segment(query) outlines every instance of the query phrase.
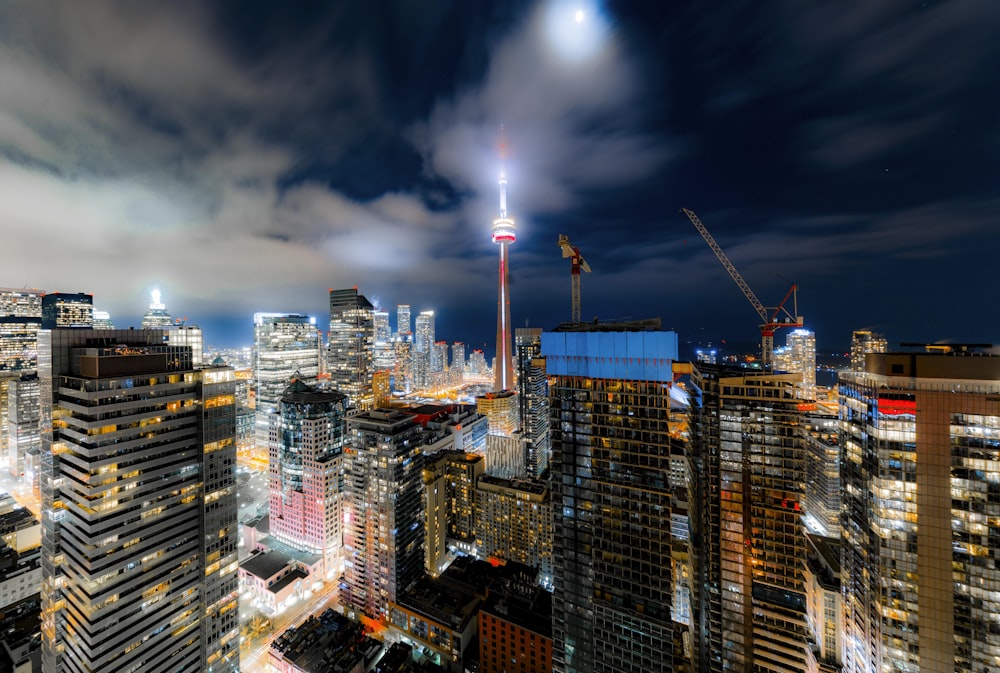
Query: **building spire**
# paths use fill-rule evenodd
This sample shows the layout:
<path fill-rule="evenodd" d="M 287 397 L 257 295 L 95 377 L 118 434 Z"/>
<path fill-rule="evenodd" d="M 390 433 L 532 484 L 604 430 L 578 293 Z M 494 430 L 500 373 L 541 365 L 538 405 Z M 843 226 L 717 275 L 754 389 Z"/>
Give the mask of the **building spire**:
<path fill-rule="evenodd" d="M 507 214 L 506 191 L 507 180 L 503 161 L 506 157 L 506 147 L 503 127 L 501 124 L 499 153 L 501 158 L 501 167 L 499 183 L 500 201 L 500 214 L 492 223 L 492 241 L 499 246 L 497 338 L 494 390 L 497 391 L 512 390 L 514 386 L 512 345 L 513 347 L 510 311 L 508 270 L 508 246 L 516 241 L 516 224 Z"/>

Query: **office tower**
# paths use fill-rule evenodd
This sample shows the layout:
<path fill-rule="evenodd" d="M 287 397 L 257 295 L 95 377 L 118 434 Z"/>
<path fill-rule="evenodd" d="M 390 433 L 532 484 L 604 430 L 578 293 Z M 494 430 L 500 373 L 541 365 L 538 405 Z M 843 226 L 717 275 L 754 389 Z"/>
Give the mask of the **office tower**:
<path fill-rule="evenodd" d="M 884 353 L 887 349 L 887 341 L 883 335 L 868 330 L 856 330 L 852 332 L 851 347 L 851 371 L 865 371 L 865 356 L 870 353 Z"/>
<path fill-rule="evenodd" d="M 542 349 L 550 382 L 549 395 L 552 441 L 551 475 L 554 522 L 553 669 L 560 672 L 607 671 L 671 671 L 675 636 L 671 618 L 672 597 L 671 520 L 669 481 L 669 423 L 672 362 L 677 356 L 677 336 L 674 332 L 638 331 L 638 324 L 580 326 L 583 331 L 542 333 Z"/>
<path fill-rule="evenodd" d="M 141 326 L 144 329 L 167 328 L 171 327 L 174 323 L 173 319 L 161 301 L 161 292 L 157 289 L 151 290 L 151 302 L 142 319 Z"/>
<path fill-rule="evenodd" d="M 486 362 L 484 352 L 479 349 L 475 349 L 469 354 L 468 363 L 469 374 L 475 377 L 481 377 L 487 374 L 489 370 Z"/>
<path fill-rule="evenodd" d="M 41 323 L 43 293 L 39 290 L 28 289 L 0 288 L 0 459 L 13 476 L 20 476 L 18 465 L 24 456 L 10 446 L 8 434 L 10 418 L 9 387 L 12 381 L 20 379 L 22 375 L 33 373 L 37 367 L 38 335 Z"/>
<path fill-rule="evenodd" d="M 42 383 L 42 572 L 42 670 L 48 673 L 106 670 L 155 672 L 238 671 L 237 542 L 234 471 L 234 378 L 231 368 L 191 369 L 191 350 L 166 344 L 160 330 L 52 330 L 40 334 L 39 377 Z"/>
<path fill-rule="evenodd" d="M 548 387 L 544 360 L 541 356 L 541 328 L 516 328 L 515 335 L 518 381 L 519 421 L 525 445 L 525 467 L 528 475 L 538 477 L 547 469 L 550 450 L 548 395 Z"/>
<path fill-rule="evenodd" d="M 99 310 L 95 310 L 93 314 L 93 325 L 94 329 L 115 329 L 113 322 L 108 311 Z"/>
<path fill-rule="evenodd" d="M 373 404 L 373 409 L 388 408 L 391 406 L 391 383 L 392 371 L 388 369 L 382 369 L 374 372 L 372 376 Z"/>
<path fill-rule="evenodd" d="M 803 329 L 796 329 L 786 333 L 786 343 L 784 348 L 776 349 L 774 353 L 774 364 L 773 368 L 775 372 L 802 373 L 802 380 L 797 394 L 801 399 L 816 400 L 815 381 L 816 363 L 815 335 L 811 331 Z"/>
<path fill-rule="evenodd" d="M 25 508 L 0 506 L 0 616 L 12 605 L 38 594 L 42 579 L 41 571 L 40 524 L 33 514 Z M 34 627 L 37 632 L 37 619 Z"/>
<path fill-rule="evenodd" d="M 412 333 L 411 318 L 411 309 L 409 304 L 399 304 L 397 307 L 397 332 L 400 336 Z"/>
<path fill-rule="evenodd" d="M 200 326 L 174 323 L 172 326 L 160 328 L 165 330 L 166 340 L 172 345 L 180 347 L 186 346 L 191 349 L 194 367 L 198 367 L 204 365 L 204 342 L 203 333 Z"/>
<path fill-rule="evenodd" d="M 8 426 L 7 439 L 7 463 L 10 474 L 23 479 L 33 486 L 35 474 L 26 474 L 28 464 L 33 462 L 31 457 L 38 457 L 41 448 L 40 425 L 40 389 L 37 374 L 30 372 L 9 380 L 7 395 Z"/>
<path fill-rule="evenodd" d="M 384 311 L 375 311 L 373 315 L 374 343 L 373 366 L 375 371 L 393 369 L 395 363 L 392 342 L 392 335 L 389 324 L 389 313 Z"/>
<path fill-rule="evenodd" d="M 278 412 L 271 416 L 271 428 L 269 444 L 270 518 L 270 535 L 294 548 L 322 556 L 325 576 L 332 577 L 341 567 L 342 532 L 343 456 L 348 398 L 335 390 L 322 391 L 294 379 L 280 398 Z"/>
<path fill-rule="evenodd" d="M 349 454 L 346 459 L 346 491 L 344 545 L 345 551 L 345 570 L 341 598 L 346 611 L 375 618 L 386 617 L 388 604 L 414 580 L 422 575 L 424 563 L 424 539 L 421 428 L 412 415 L 398 410 L 372 410 L 348 418 Z"/>
<path fill-rule="evenodd" d="M 414 342 L 415 346 L 415 350 L 422 352 L 429 352 L 431 346 L 435 340 L 435 323 L 433 310 L 426 310 L 417 315 L 416 322 L 416 326 Z"/>
<path fill-rule="evenodd" d="M 482 559 L 499 558 L 508 561 L 515 561 L 538 569 L 541 583 L 551 588 L 552 576 L 552 506 L 547 483 L 539 480 L 509 479 L 490 476 L 483 476 L 477 480 L 475 503 L 475 525 L 477 557 Z"/>
<path fill-rule="evenodd" d="M 91 328 L 93 324 L 93 298 L 91 294 L 81 293 L 50 293 L 42 296 L 41 329 L 70 328 Z"/>
<path fill-rule="evenodd" d="M 932 671 L 994 671 L 1000 664 L 1000 638 L 997 634 L 1000 615 L 1000 571 L 995 560 L 1000 554 L 1000 396 L 1000 357 L 973 347 L 953 346 L 926 352 L 868 354 L 864 371 L 841 372 L 839 383 L 843 453 L 842 580 L 846 623 L 844 672 L 851 673 L 926 673 Z"/>
<path fill-rule="evenodd" d="M 806 460 L 805 510 L 807 517 L 807 525 L 822 535 L 839 538 L 840 530 L 840 514 L 841 492 L 840 464 L 839 422 L 835 414 L 822 414 L 820 408 L 803 416 L 803 425 L 806 432 L 804 437 L 807 451 Z"/>
<path fill-rule="evenodd" d="M 256 444 L 261 449 L 268 446 L 269 422 L 268 415 L 276 412 L 279 398 L 293 376 L 307 383 L 314 382 L 319 373 L 320 366 L 321 340 L 315 325 L 315 319 L 303 315 L 278 313 L 254 313 L 254 377 L 256 384 Z"/>
<path fill-rule="evenodd" d="M 476 481 L 484 474 L 485 464 L 482 456 L 462 450 L 438 451 L 426 457 L 423 478 L 426 503 L 426 539 L 425 567 L 428 573 L 435 575 L 441 572 L 448 561 L 448 549 L 453 548 L 467 554 L 474 553 L 476 542 L 476 514 L 475 505 Z"/>
<path fill-rule="evenodd" d="M 328 357 L 328 371 L 333 387 L 348 396 L 351 405 L 363 409 L 371 408 L 373 404 L 373 395 L 371 387 L 375 339 L 374 328 L 374 306 L 365 296 L 358 293 L 356 288 L 329 291 L 330 322 Z"/>
<path fill-rule="evenodd" d="M 697 670 L 782 673 L 803 673 L 816 670 L 807 618 L 804 579 L 807 546 L 802 523 L 803 483 L 805 479 L 805 452 L 796 387 L 800 374 L 748 374 L 743 370 L 704 364 L 695 367 L 692 385 L 694 440 L 689 455 L 691 470 L 690 525 L 694 602 L 694 655 Z"/>
<path fill-rule="evenodd" d="M 499 248 L 498 297 L 497 337 L 496 342 L 496 364 L 494 374 L 494 392 L 513 390 L 514 381 L 512 347 L 513 343 L 510 310 L 509 285 L 509 245 L 516 241 L 516 224 L 507 214 L 506 190 L 507 180 L 504 168 L 502 166 L 499 179 L 500 199 L 500 208 L 498 217 L 492 222 L 492 240 Z M 501 161 L 504 157 L 505 147 L 501 141 Z"/>

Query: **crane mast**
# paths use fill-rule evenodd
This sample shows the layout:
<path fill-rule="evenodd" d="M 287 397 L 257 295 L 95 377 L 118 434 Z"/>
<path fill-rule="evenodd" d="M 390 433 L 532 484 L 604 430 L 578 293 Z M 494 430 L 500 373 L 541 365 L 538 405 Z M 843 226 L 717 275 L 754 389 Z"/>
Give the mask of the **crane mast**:
<path fill-rule="evenodd" d="M 764 369 L 771 369 L 773 364 L 773 338 L 776 330 L 783 327 L 803 327 L 803 318 L 797 315 L 797 285 L 793 284 L 783 299 L 777 306 L 770 309 L 764 306 L 708 230 L 694 212 L 682 207 L 681 212 L 685 214 L 699 232 L 763 321 L 759 327 L 761 334 L 762 365 Z M 790 297 L 793 301 L 793 313 L 784 308 Z"/>
<path fill-rule="evenodd" d="M 571 299 L 572 303 L 571 320 L 575 323 L 581 322 L 581 284 L 580 279 L 581 271 L 589 273 L 592 269 L 580 253 L 579 248 L 571 244 L 567 236 L 559 234 L 559 245 L 562 251 L 562 258 L 571 258 Z"/>

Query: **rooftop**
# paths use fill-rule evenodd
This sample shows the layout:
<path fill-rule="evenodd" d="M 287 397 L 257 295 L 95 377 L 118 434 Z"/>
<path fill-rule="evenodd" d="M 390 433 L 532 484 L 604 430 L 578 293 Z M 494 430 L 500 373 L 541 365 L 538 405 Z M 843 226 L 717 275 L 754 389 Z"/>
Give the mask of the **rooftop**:
<path fill-rule="evenodd" d="M 250 574 L 262 579 L 268 579 L 277 574 L 287 566 L 291 560 L 289 556 L 273 550 L 252 555 L 241 563 L 240 567 Z"/>
<path fill-rule="evenodd" d="M 271 645 L 271 650 L 294 664 L 298 669 L 311 673 L 336 673 L 350 669 L 362 662 L 366 664 L 375 658 L 382 649 L 381 643 L 364 635 L 361 625 L 350 620 L 330 608 L 321 614 L 312 616 L 299 626 L 290 628 L 278 636 Z"/>
<path fill-rule="evenodd" d="M 532 596 L 524 596 L 516 594 L 505 594 L 501 592 L 491 592 L 481 611 L 544 637 L 552 638 L 552 594 L 538 587 Z"/>

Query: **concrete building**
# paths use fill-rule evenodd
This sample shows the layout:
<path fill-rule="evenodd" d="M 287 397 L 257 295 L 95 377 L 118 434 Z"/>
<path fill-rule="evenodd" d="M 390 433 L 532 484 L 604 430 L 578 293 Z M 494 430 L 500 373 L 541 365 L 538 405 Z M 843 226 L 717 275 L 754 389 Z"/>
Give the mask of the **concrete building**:
<path fill-rule="evenodd" d="M 476 556 L 481 559 L 498 558 L 508 561 L 515 561 L 538 569 L 541 583 L 551 587 L 553 561 L 552 554 L 552 505 L 547 483 L 540 480 L 516 479 L 506 479 L 490 476 L 482 476 L 477 480 L 475 500 L 475 513 Z"/>
<path fill-rule="evenodd" d="M 804 437 L 807 451 L 806 458 L 805 508 L 807 526 L 822 536 L 840 537 L 841 497 L 839 421 L 835 415 L 822 414 L 817 411 L 803 414 Z"/>
<path fill-rule="evenodd" d="M 88 329 L 93 327 L 93 295 L 86 293 L 50 293 L 42 295 L 41 310 L 41 329 L 74 328 L 84 328 Z"/>
<path fill-rule="evenodd" d="M 805 400 L 816 400 L 816 357 L 815 334 L 811 331 L 804 329 L 796 329 L 786 333 L 786 342 L 784 347 L 775 349 L 773 368 L 775 372 L 798 373 L 802 375 L 797 392 L 797 396 Z"/>
<path fill-rule="evenodd" d="M 273 640 L 268 653 L 268 665 L 280 673 L 363 673 L 368 672 L 383 649 L 383 645 L 377 640 L 366 635 L 360 625 L 349 620 L 330 608 L 321 614 L 311 616 L 302 624 L 288 629 Z"/>
<path fill-rule="evenodd" d="M 423 472 L 426 508 L 425 567 L 428 574 L 437 575 L 445 568 L 451 557 L 448 551 L 452 549 L 468 554 L 474 554 L 476 545 L 476 512 L 475 501 L 477 480 L 483 475 L 485 467 L 483 456 L 461 450 L 446 450 L 427 455 Z"/>
<path fill-rule="evenodd" d="M 539 477 L 547 470 L 550 451 L 549 415 L 548 404 L 548 384 L 545 367 L 545 360 L 541 356 L 541 328 L 516 328 L 515 333 L 515 345 L 518 381 L 519 424 L 525 444 L 525 471 L 529 477 Z"/>
<path fill-rule="evenodd" d="M 639 323 L 594 325 L 581 328 L 596 331 L 543 332 L 542 355 L 546 358 L 552 439 L 552 497 L 554 508 L 553 670 L 564 672 L 620 670 L 673 671 L 674 627 L 671 617 L 673 585 L 672 581 L 669 437 L 670 393 L 673 379 L 672 362 L 677 358 L 677 336 L 674 332 L 642 331 Z"/>
<path fill-rule="evenodd" d="M 930 346 L 927 351 L 867 354 L 864 370 L 841 373 L 839 381 L 843 458 L 842 581 L 846 624 L 844 670 L 850 673 L 924 673 L 932 671 L 992 671 L 1000 667 L 1000 571 L 995 560 L 1000 552 L 1000 385 L 1000 357 L 979 346 Z"/>
<path fill-rule="evenodd" d="M 525 592 L 503 591 L 492 591 L 478 613 L 479 645 L 479 673 L 548 673 L 553 670 L 552 642 L 552 594 L 536 586 Z"/>
<path fill-rule="evenodd" d="M 411 414 L 402 411 L 385 409 L 362 412 L 348 419 L 348 439 L 349 453 L 346 460 L 346 487 L 344 544 L 345 550 L 345 572 L 341 595 L 342 604 L 348 612 L 377 619 L 386 617 L 388 606 L 405 587 L 423 574 L 424 558 L 423 455 L 420 448 L 423 429 Z"/>
<path fill-rule="evenodd" d="M 330 580 L 342 569 L 344 467 L 343 463 L 348 397 L 336 391 L 320 390 L 294 379 L 281 396 L 276 414 L 272 415 L 269 442 L 270 534 L 290 546 L 321 555 L 324 561 L 323 573 Z"/>
<path fill-rule="evenodd" d="M 41 382 L 42 466 L 42 670 L 48 673 L 103 670 L 156 672 L 235 671 L 239 669 L 237 590 L 235 460 L 235 381 L 231 368 L 193 369 L 190 349 L 166 344 L 163 330 L 54 330 L 40 333 L 39 377 Z"/>
<path fill-rule="evenodd" d="M 840 577 L 841 558 L 840 539 L 807 534 L 808 556 L 805 577 L 808 622 L 813 636 L 815 654 L 821 673 L 838 673 L 842 670 L 843 634 L 844 616 Z"/>
<path fill-rule="evenodd" d="M 866 355 L 870 353 L 884 353 L 887 349 L 887 342 L 884 336 L 866 329 L 861 330 L 854 330 L 852 333 L 850 354 L 852 371 L 864 371 Z"/>

